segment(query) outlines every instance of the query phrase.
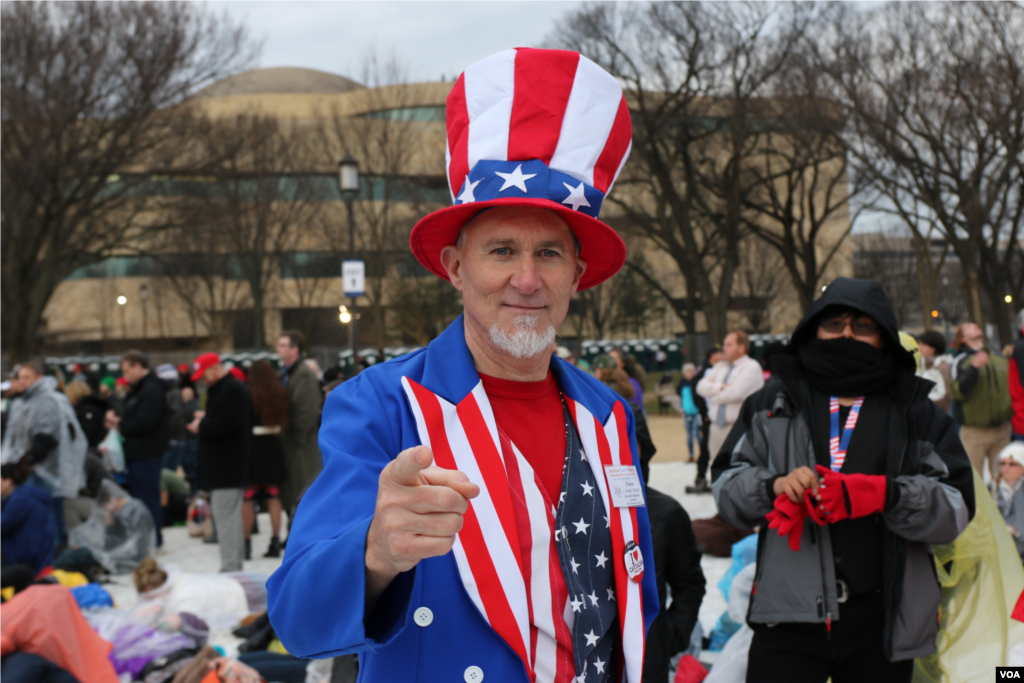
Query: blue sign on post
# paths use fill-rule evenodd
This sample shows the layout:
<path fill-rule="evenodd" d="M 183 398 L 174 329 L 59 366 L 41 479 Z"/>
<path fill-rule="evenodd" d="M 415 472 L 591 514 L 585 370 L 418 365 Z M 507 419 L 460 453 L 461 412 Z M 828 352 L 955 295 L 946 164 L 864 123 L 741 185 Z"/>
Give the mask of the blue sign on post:
<path fill-rule="evenodd" d="M 363 296 L 365 291 L 365 265 L 363 260 L 344 260 L 342 266 L 342 274 L 344 293 L 346 296 L 353 297 Z"/>

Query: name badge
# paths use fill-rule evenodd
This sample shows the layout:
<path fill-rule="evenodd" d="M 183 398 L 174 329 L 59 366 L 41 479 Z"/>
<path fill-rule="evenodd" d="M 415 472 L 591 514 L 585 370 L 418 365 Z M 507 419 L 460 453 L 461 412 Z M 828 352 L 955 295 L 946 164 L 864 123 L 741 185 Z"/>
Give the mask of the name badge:
<path fill-rule="evenodd" d="M 619 508 L 628 507 L 640 507 L 645 506 L 642 484 L 634 466 L 620 466 L 606 465 L 605 470 L 613 507 Z"/>

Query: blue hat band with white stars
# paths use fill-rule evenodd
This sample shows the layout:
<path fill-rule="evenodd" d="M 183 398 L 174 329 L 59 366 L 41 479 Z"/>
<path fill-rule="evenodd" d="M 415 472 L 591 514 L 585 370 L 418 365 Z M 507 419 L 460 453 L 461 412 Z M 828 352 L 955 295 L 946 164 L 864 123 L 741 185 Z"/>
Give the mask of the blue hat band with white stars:
<path fill-rule="evenodd" d="M 544 162 L 539 160 L 515 161 L 481 160 L 476 163 L 460 188 L 455 201 L 456 205 L 506 198 L 521 198 L 544 199 L 567 207 L 596 219 L 605 195 L 592 186 L 561 172 L 549 168 Z"/>

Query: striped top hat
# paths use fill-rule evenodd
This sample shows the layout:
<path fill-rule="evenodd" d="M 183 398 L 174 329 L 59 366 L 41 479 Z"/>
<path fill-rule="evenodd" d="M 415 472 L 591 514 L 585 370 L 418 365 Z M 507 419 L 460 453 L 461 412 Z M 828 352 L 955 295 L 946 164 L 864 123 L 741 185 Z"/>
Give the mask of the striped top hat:
<path fill-rule="evenodd" d="M 454 205 L 430 214 L 419 221 L 411 233 L 411 250 L 421 264 L 440 277 L 449 278 L 439 258 L 443 247 L 454 244 L 462 228 L 479 212 L 493 206 L 525 206 L 549 209 L 564 219 L 581 245 L 580 257 L 588 264 L 578 289 L 591 288 L 615 274 L 625 262 L 626 247 L 616 232 L 597 219 L 601 205 L 623 166 L 630 150 L 632 130 L 630 114 L 619 82 L 592 61 L 573 51 L 518 48 L 497 53 L 465 69 L 448 96 L 446 161 L 448 181 Z"/>

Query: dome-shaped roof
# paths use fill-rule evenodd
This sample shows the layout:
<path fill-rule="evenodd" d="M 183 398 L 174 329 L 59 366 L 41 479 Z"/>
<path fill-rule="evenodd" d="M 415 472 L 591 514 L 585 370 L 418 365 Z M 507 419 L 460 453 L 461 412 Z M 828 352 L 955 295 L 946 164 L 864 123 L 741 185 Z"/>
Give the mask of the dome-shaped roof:
<path fill-rule="evenodd" d="M 280 94 L 337 94 L 364 87 L 351 80 L 335 74 L 303 68 L 279 67 L 253 70 L 225 78 L 215 82 L 195 94 L 197 98 L 214 98 L 238 95 Z"/>

